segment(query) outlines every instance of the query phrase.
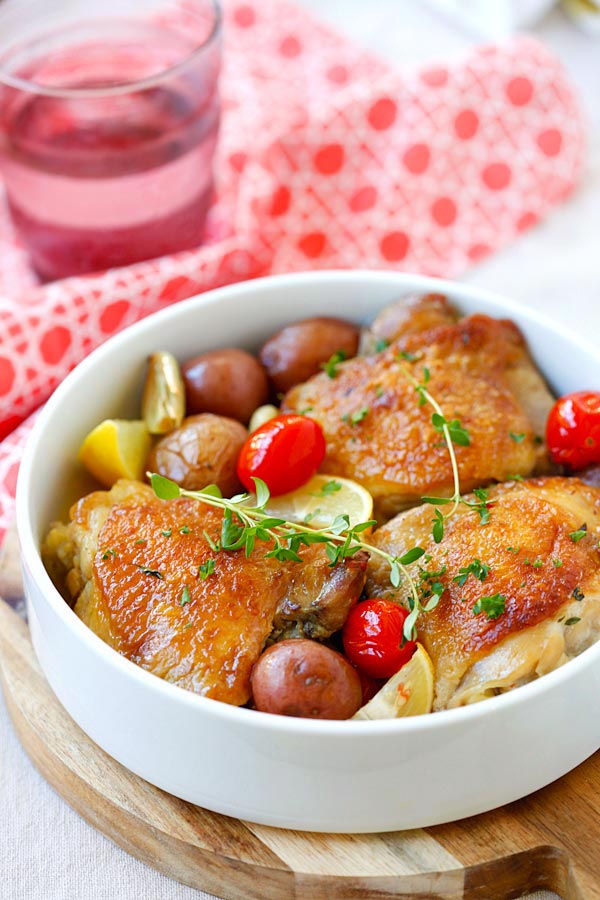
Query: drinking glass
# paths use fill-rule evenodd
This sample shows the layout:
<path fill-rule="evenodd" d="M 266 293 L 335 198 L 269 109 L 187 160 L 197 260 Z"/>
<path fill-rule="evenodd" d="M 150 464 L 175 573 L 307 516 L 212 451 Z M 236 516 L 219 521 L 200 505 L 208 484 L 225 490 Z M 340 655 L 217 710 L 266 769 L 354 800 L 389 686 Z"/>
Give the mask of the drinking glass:
<path fill-rule="evenodd" d="M 11 217 L 39 276 L 47 280 L 124 265 L 195 247 L 201 243 L 206 215 L 213 193 L 212 165 L 219 124 L 218 78 L 220 65 L 221 17 L 217 0 L 2 0 L 0 7 L 0 160 Z"/>

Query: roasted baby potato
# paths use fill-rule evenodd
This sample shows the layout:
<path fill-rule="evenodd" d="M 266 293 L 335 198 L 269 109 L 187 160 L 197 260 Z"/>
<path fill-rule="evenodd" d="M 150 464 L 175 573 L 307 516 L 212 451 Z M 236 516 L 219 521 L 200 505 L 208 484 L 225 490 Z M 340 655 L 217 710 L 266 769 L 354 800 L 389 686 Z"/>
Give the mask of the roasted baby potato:
<path fill-rule="evenodd" d="M 253 668 L 251 681 L 254 703 L 258 710 L 283 715 L 307 718 L 332 719 L 347 719 L 352 717 L 362 704 L 362 691 L 359 677 L 356 671 L 341 654 L 315 641 L 306 639 L 290 639 L 274 644 L 265 651 Z"/>
<path fill-rule="evenodd" d="M 265 403 L 268 397 L 268 384 L 265 372 L 255 357 L 243 350 L 235 348 L 224 348 L 205 353 L 186 362 L 182 368 L 186 392 L 188 414 L 207 412 L 235 419 L 246 424 L 256 408 Z"/>
<path fill-rule="evenodd" d="M 266 370 L 275 393 L 284 393 L 294 386 L 306 380 L 321 370 L 321 366 L 339 351 L 346 359 L 356 355 L 359 341 L 359 330 L 356 325 L 341 319 L 326 317 L 315 317 L 298 322 L 285 327 L 271 337 L 263 346 L 259 355 L 260 361 Z"/>
<path fill-rule="evenodd" d="M 216 484 L 225 496 L 231 496 L 243 489 L 236 475 L 236 465 L 240 450 L 248 435 L 247 430 L 238 422 L 226 417 L 205 413 L 185 418 L 181 426 L 163 437 L 156 445 L 148 457 L 147 466 L 150 471 L 158 473 L 174 481 L 186 490 L 199 490 L 210 484 Z"/>

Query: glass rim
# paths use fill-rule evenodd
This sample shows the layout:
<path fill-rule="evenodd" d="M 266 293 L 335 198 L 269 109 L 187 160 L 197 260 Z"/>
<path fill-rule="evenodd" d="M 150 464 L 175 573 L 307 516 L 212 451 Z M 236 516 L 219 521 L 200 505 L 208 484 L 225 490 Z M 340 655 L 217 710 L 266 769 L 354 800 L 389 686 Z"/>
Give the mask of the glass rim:
<path fill-rule="evenodd" d="M 59 97 L 64 99 L 81 98 L 93 98 L 128 93 L 147 89 L 156 86 L 167 78 L 184 70 L 217 41 L 221 33 L 223 20 L 222 6 L 220 0 L 208 0 L 214 14 L 214 20 L 210 31 L 202 43 L 197 46 L 176 63 L 155 74 L 132 81 L 123 82 L 104 87 L 90 88 L 74 88 L 45 85 L 40 84 L 32 80 L 24 79 L 4 72 L 0 58 L 0 84 L 32 94 L 43 96 Z"/>

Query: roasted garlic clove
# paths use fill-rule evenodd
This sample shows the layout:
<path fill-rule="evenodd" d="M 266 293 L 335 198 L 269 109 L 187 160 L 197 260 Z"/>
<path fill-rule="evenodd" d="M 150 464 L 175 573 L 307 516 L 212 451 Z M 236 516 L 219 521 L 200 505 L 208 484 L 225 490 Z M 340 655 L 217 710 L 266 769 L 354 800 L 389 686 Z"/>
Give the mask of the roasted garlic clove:
<path fill-rule="evenodd" d="M 142 415 L 150 434 L 166 434 L 180 426 L 185 414 L 185 389 L 179 364 L 175 357 L 170 352 L 160 351 L 149 356 L 149 366 L 144 388 L 142 403 Z"/>
<path fill-rule="evenodd" d="M 256 430 L 268 421 L 277 416 L 280 415 L 280 409 L 272 404 L 265 404 L 256 408 L 252 415 L 247 429 L 251 432 Z"/>

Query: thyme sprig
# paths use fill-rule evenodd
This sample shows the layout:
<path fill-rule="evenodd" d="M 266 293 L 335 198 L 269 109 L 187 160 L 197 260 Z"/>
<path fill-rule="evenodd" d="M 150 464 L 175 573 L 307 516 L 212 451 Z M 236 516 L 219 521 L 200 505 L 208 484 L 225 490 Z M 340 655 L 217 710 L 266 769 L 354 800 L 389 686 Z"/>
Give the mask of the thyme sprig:
<path fill-rule="evenodd" d="M 444 529 L 444 521 L 450 518 L 455 513 L 462 501 L 457 459 L 454 447 L 454 443 L 464 446 L 469 446 L 470 440 L 468 433 L 460 424 L 458 419 L 448 420 L 444 415 L 443 410 L 427 388 L 430 377 L 429 368 L 423 367 L 423 379 L 420 383 L 412 374 L 404 364 L 400 363 L 400 370 L 404 376 L 414 388 L 419 398 L 418 403 L 420 407 L 428 404 L 433 408 L 432 423 L 435 430 L 442 434 L 447 447 L 451 463 L 453 479 L 453 495 L 449 498 L 431 497 L 425 496 L 421 498 L 423 502 L 437 505 L 451 505 L 451 509 L 443 515 L 438 509 L 434 523 L 433 537 L 436 543 L 440 543 L 443 537 Z M 401 353 L 399 361 L 407 357 Z"/>
<path fill-rule="evenodd" d="M 221 509 L 224 513 L 219 544 L 220 550 L 227 551 L 244 550 L 247 558 L 251 555 L 257 541 L 274 544 L 265 555 L 282 561 L 301 561 L 300 547 L 316 544 L 324 544 L 331 567 L 363 550 L 384 560 L 390 565 L 390 582 L 396 589 L 405 578 L 410 590 L 409 602 L 410 612 L 404 624 L 405 639 L 413 639 L 416 633 L 415 623 L 420 613 L 430 611 L 440 599 L 436 594 L 423 604 L 417 585 L 406 568 L 425 554 L 424 548 L 415 547 L 400 556 L 394 556 L 364 540 L 362 534 L 377 523 L 373 519 L 352 526 L 347 515 L 338 515 L 327 529 L 317 529 L 270 515 L 266 508 L 270 498 L 268 487 L 261 479 L 255 478 L 256 496 L 246 493 L 225 499 L 216 485 L 211 485 L 199 491 L 189 491 L 179 487 L 176 483 L 156 473 L 147 473 L 156 496 L 164 500 L 186 497 L 194 499 L 210 507 Z"/>
<path fill-rule="evenodd" d="M 434 411 L 431 418 L 431 422 L 435 430 L 442 435 L 450 457 L 453 479 L 453 494 L 449 497 L 425 496 L 421 497 L 422 502 L 438 506 L 452 506 L 444 514 L 437 508 L 432 523 L 432 535 L 436 544 L 443 540 L 445 521 L 453 516 L 461 504 L 478 512 L 481 525 L 487 524 L 490 518 L 489 507 L 489 491 L 484 488 L 475 488 L 473 492 L 476 500 L 468 500 L 462 495 L 455 449 L 455 445 L 466 447 L 470 446 L 470 435 L 457 418 L 447 419 L 438 403 L 427 388 L 430 378 L 430 370 L 424 366 L 422 380 L 418 381 L 404 365 L 400 364 L 400 369 L 405 378 L 411 383 L 419 397 L 418 406 L 430 405 Z M 416 357 L 411 354 L 402 353 L 396 358 L 400 363 L 402 360 L 415 361 Z"/>

